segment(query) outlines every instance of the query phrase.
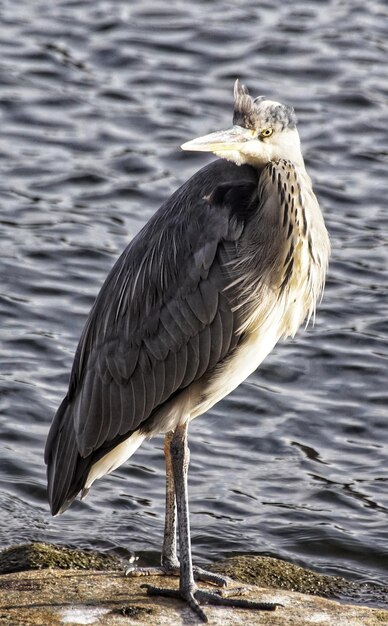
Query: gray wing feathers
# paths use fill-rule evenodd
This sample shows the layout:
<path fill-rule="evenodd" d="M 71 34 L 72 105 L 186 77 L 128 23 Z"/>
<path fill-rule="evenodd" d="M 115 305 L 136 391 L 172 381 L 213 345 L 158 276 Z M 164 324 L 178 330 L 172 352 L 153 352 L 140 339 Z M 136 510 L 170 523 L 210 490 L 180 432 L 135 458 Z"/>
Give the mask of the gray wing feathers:
<path fill-rule="evenodd" d="M 223 343 L 223 339 L 222 320 L 221 316 L 217 311 L 211 325 L 211 343 L 209 359 L 209 370 L 212 370 L 219 361 L 221 359 Z"/>
<path fill-rule="evenodd" d="M 64 510 L 83 487 L 91 465 L 140 427 L 146 429 L 147 419 L 151 422 L 158 407 L 216 366 L 237 345 L 241 323 L 240 314 L 235 305 L 236 290 L 228 288 L 233 281 L 232 267 L 238 256 L 238 240 L 242 233 L 252 195 L 257 188 L 259 174 L 248 166 L 237 167 L 223 161 L 216 161 L 199 172 L 171 197 L 135 238 L 119 258 L 106 280 L 85 325 L 75 356 L 68 392 L 54 418 L 46 443 L 45 458 L 48 468 L 49 497 L 53 514 Z M 204 196 L 213 198 L 208 202 L 203 200 Z"/>
<path fill-rule="evenodd" d="M 229 350 L 233 335 L 233 315 L 222 291 L 224 284 L 220 283 L 221 273 L 215 269 L 207 272 L 207 277 L 199 280 L 197 285 L 184 298 L 182 294 L 177 298 L 172 299 L 162 307 L 156 332 L 143 338 L 141 345 L 129 348 L 114 341 L 100 347 L 98 357 L 88 361 L 93 365 L 86 368 L 80 391 L 74 401 L 74 422 L 78 447 L 81 454 L 84 458 L 104 442 L 134 430 L 147 419 L 153 410 L 168 399 L 174 392 L 185 387 L 211 369 Z"/>
<path fill-rule="evenodd" d="M 86 457 L 103 443 L 137 428 L 145 421 L 156 407 L 164 402 L 174 393 L 200 377 L 226 354 L 231 344 L 233 331 L 233 315 L 222 292 L 225 282 L 212 246 L 192 257 L 197 262 L 201 259 L 202 265 L 192 269 L 187 292 L 181 291 L 160 307 L 158 326 L 151 322 L 151 333 L 145 323 L 145 331 L 140 343 L 137 333 L 131 343 L 115 339 L 107 341 L 85 357 L 86 366 L 79 392 L 73 401 L 73 415 L 77 444 L 81 456 Z M 196 284 L 192 281 L 196 273 Z"/>
<path fill-rule="evenodd" d="M 243 226 L 230 211 L 230 207 L 213 207 L 198 198 L 191 207 L 185 207 L 178 193 L 164 212 L 160 211 L 125 251 L 111 272 L 96 301 L 78 346 L 68 393 L 62 413 L 55 418 L 47 446 L 48 451 L 59 433 L 63 419 L 73 427 L 66 426 L 67 440 L 63 441 L 60 454 L 75 454 L 73 445 L 84 460 L 101 447 L 106 448 L 110 442 L 141 427 L 154 410 L 173 394 L 189 385 L 215 366 L 236 344 L 239 324 L 226 287 L 231 282 L 227 262 L 236 257 L 237 245 Z M 171 232 L 163 232 L 164 219 L 169 220 Z M 209 190 L 214 188 L 214 179 L 206 181 Z M 255 173 L 251 186 L 256 188 L 257 178 Z M 230 169 L 234 176 L 240 176 L 240 172 Z M 174 225 L 172 214 L 179 223 Z"/>
<path fill-rule="evenodd" d="M 167 304 L 167 307 L 172 317 L 183 333 L 188 336 L 192 336 L 198 332 L 199 325 L 199 321 L 198 319 L 189 306 L 182 306 L 182 298 L 178 299 L 175 299 Z M 183 299 L 183 305 L 185 302 Z"/>

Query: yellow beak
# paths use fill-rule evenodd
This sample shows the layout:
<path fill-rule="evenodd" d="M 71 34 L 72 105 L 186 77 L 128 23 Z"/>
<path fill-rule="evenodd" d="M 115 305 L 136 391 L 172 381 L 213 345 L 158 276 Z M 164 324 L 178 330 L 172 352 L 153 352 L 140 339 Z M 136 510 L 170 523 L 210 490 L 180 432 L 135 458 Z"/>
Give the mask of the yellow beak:
<path fill-rule="evenodd" d="M 255 137 L 255 132 L 236 125 L 230 129 L 222 131 L 218 131 L 189 141 L 181 145 L 181 150 L 214 152 L 218 152 L 234 150 L 238 150 L 240 146 Z"/>

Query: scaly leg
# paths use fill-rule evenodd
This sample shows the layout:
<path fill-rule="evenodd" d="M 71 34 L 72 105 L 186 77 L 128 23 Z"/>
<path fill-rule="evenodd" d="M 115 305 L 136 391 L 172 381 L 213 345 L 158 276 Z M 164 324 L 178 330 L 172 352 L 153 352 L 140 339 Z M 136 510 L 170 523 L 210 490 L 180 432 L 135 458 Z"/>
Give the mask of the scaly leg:
<path fill-rule="evenodd" d="M 144 585 L 150 595 L 162 595 L 170 597 L 179 597 L 185 600 L 190 607 L 204 622 L 208 621 L 205 613 L 199 604 L 199 600 L 206 603 L 243 608 L 266 610 L 275 610 L 276 604 L 250 602 L 252 601 L 221 597 L 217 593 L 199 590 L 195 585 L 192 564 L 189 519 L 187 480 L 190 453 L 187 443 L 187 423 L 183 425 L 178 425 L 170 441 L 170 448 L 177 508 L 179 537 L 180 567 L 180 582 L 179 591 L 168 589 L 157 588 L 150 585 Z M 240 593 L 237 589 L 233 593 Z"/>
<path fill-rule="evenodd" d="M 173 432 L 171 431 L 165 435 L 164 445 L 164 449 L 166 469 L 166 487 L 165 510 L 165 518 L 164 537 L 161 560 L 161 566 L 151 567 L 144 567 L 138 568 L 131 565 L 126 571 L 126 575 L 135 576 L 162 575 L 174 575 L 179 576 L 179 572 L 180 564 L 177 556 L 176 541 L 176 507 L 174 482 L 170 447 L 173 436 Z"/>
<path fill-rule="evenodd" d="M 173 437 L 172 431 L 165 436 L 164 449 L 166 468 L 166 489 L 165 512 L 165 518 L 164 537 L 162 551 L 161 564 L 163 569 L 173 574 L 179 572 L 180 563 L 177 556 L 176 533 L 177 529 L 176 512 L 176 504 L 174 480 L 171 453 L 171 444 Z"/>
<path fill-rule="evenodd" d="M 180 564 L 177 556 L 176 533 L 177 529 L 176 514 L 176 501 L 172 461 L 170 448 L 174 433 L 172 431 L 166 434 L 164 442 L 164 449 L 166 469 L 166 488 L 164 537 L 161 560 L 161 566 L 136 568 L 135 566 L 130 566 L 126 571 L 126 575 L 135 576 L 166 575 L 180 576 Z M 225 587 L 229 584 L 233 582 L 230 578 L 213 573 L 199 567 L 193 566 L 194 579 L 212 583 L 221 587 Z"/>
<path fill-rule="evenodd" d="M 176 533 L 177 529 L 176 510 L 176 500 L 172 458 L 171 453 L 171 445 L 174 434 L 172 431 L 166 435 L 164 445 L 164 450 L 166 465 L 166 505 L 164 537 L 162 552 L 161 565 L 162 570 L 167 574 L 180 576 L 180 564 L 177 556 Z M 233 581 L 229 578 L 209 572 L 197 566 L 193 566 L 193 571 L 194 579 L 213 583 L 217 585 L 224 586 Z"/>

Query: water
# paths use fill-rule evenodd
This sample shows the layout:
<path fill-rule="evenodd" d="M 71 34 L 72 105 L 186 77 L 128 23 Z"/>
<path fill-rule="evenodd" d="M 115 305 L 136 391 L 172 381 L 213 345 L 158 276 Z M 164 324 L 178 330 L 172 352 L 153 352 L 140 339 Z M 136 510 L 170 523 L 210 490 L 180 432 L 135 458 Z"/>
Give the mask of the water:
<path fill-rule="evenodd" d="M 51 519 L 45 497 L 45 470 L 41 456 L 48 427 L 65 390 L 76 344 L 88 311 L 106 274 L 121 250 L 169 194 L 212 157 L 180 152 L 178 146 L 188 139 L 231 125 L 233 80 L 238 76 L 255 92 L 295 105 L 306 161 L 325 214 L 333 246 L 328 282 L 315 327 L 299 333 L 295 340 L 278 346 L 256 375 L 191 427 L 190 497 L 194 556 L 205 561 L 240 552 L 257 552 L 291 560 L 320 572 L 342 574 L 354 580 L 388 581 L 387 359 L 388 227 L 387 207 L 388 83 L 386 69 L 388 46 L 388 11 L 385 1 L 260 2 L 256 0 L 193 2 L 64 1 L 25 1 L 1 4 L 0 56 L 1 282 L 0 291 L 1 383 L 0 546 L 32 540 L 46 540 L 125 553 L 140 551 L 154 560 L 162 541 L 164 472 L 161 438 L 145 444 L 125 466 L 99 483 L 84 503 L 77 502 L 63 517 Z"/>

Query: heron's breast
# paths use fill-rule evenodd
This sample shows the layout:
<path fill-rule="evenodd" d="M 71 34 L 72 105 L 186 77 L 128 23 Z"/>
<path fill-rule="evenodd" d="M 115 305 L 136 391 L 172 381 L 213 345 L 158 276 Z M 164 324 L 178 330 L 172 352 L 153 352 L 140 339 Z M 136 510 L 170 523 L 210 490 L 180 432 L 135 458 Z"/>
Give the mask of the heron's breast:
<path fill-rule="evenodd" d="M 209 378 L 204 378 L 197 383 L 199 387 L 196 405 L 192 407 L 190 414 L 191 419 L 205 412 L 236 388 L 251 374 L 255 371 L 266 357 L 272 350 L 282 335 L 282 325 L 283 309 L 281 305 L 277 305 L 271 310 L 271 316 L 263 317 L 262 324 L 254 330 L 246 332 L 244 338 L 233 353 L 217 366 Z"/>
<path fill-rule="evenodd" d="M 301 324 L 315 314 L 317 300 L 323 289 L 330 248 L 328 236 L 320 209 L 309 178 L 305 171 L 294 167 L 291 163 L 285 162 L 277 173 L 279 201 L 283 218 L 281 225 L 282 231 L 280 238 L 283 242 L 279 249 L 279 254 L 275 270 L 273 285 L 278 288 L 279 299 L 283 301 L 284 311 L 282 323 L 282 337 L 294 336 Z"/>
<path fill-rule="evenodd" d="M 317 292 L 312 283 L 315 279 L 316 270 L 312 263 L 308 249 L 308 245 L 306 240 L 299 239 L 295 247 L 292 259 L 292 271 L 285 277 L 280 290 L 280 297 L 283 302 L 284 310 L 284 314 L 282 320 L 282 330 L 281 334 L 283 337 L 294 336 L 302 323 L 312 313 L 315 308 L 315 299 Z"/>

